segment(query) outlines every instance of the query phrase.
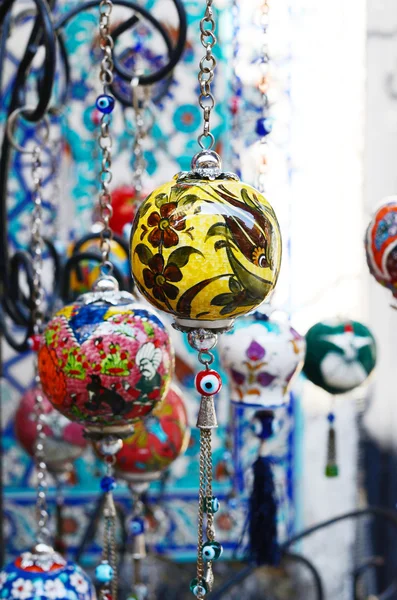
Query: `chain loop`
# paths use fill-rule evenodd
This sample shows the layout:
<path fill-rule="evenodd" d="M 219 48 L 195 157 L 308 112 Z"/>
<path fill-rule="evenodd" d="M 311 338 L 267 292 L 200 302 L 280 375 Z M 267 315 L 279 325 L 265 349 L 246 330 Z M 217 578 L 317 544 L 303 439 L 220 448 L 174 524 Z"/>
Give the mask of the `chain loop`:
<path fill-rule="evenodd" d="M 213 48 L 216 44 L 215 27 L 216 29 L 212 6 L 213 0 L 206 0 L 206 9 L 204 17 L 200 20 L 200 37 L 201 43 L 205 50 L 205 55 L 200 61 L 199 65 L 200 69 L 198 76 L 200 89 L 199 104 L 204 113 L 204 122 L 203 131 L 198 138 L 198 143 L 202 149 L 211 149 L 214 145 L 215 141 L 214 137 L 210 131 L 210 120 L 211 112 L 215 105 L 215 100 L 211 90 L 211 85 L 214 79 L 214 74 L 217 62 L 213 53 Z M 204 139 L 208 139 L 208 144 L 204 145 Z"/>
<path fill-rule="evenodd" d="M 102 261 L 101 271 L 104 271 L 105 267 L 108 274 L 111 274 L 113 268 L 109 260 L 113 235 L 110 225 L 110 221 L 113 214 L 111 193 L 109 187 L 112 180 L 112 139 L 109 128 L 111 118 L 110 114 L 103 114 L 100 123 L 100 134 L 98 140 L 99 147 L 102 153 L 101 168 L 99 176 L 101 188 L 99 199 L 99 207 L 100 217 L 103 227 L 100 233 L 100 249 Z M 99 6 L 100 13 L 99 24 L 99 44 L 103 53 L 103 57 L 101 62 L 99 78 L 102 85 L 104 94 L 108 94 L 108 87 L 113 83 L 113 49 L 114 45 L 113 40 L 110 34 L 110 19 L 113 8 L 113 4 L 111 0 L 102 0 Z M 109 273 L 109 265 L 111 266 Z"/>

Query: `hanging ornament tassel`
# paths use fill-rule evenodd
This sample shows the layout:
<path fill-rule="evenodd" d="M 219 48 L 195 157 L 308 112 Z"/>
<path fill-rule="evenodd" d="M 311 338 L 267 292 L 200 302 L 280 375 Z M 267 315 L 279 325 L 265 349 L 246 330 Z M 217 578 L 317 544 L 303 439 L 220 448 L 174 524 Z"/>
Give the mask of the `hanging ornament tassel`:
<path fill-rule="evenodd" d="M 129 537 L 130 552 L 133 562 L 134 572 L 134 576 L 132 584 L 132 593 L 127 600 L 145 600 L 149 591 L 143 581 L 142 574 L 142 561 L 147 555 L 146 551 L 145 528 L 145 522 L 144 517 L 145 507 L 142 498 L 142 494 L 148 489 L 148 484 L 144 484 L 130 484 L 129 486 L 133 499 L 133 509 L 131 517 L 128 520 L 126 526 Z"/>
<path fill-rule="evenodd" d="M 334 426 L 335 416 L 333 412 L 330 412 L 327 417 L 329 424 L 328 436 L 327 445 L 327 460 L 325 472 L 326 477 L 336 477 L 339 475 L 339 471 L 337 461 L 336 434 Z"/>
<path fill-rule="evenodd" d="M 98 442 L 98 451 L 105 457 L 106 473 L 102 478 L 100 483 L 101 489 L 105 496 L 103 507 L 104 531 L 102 555 L 102 561 L 96 568 L 95 573 L 97 582 L 100 587 L 100 600 L 117 600 L 117 587 L 118 583 L 117 562 L 116 531 L 116 524 L 117 514 L 113 495 L 113 491 L 117 486 L 113 473 L 115 459 L 115 455 L 122 446 L 122 440 L 111 436 L 110 436 Z"/>
<path fill-rule="evenodd" d="M 278 565 L 280 561 L 280 550 L 278 542 L 277 521 L 277 503 L 273 471 L 273 459 L 265 454 L 266 450 L 266 443 L 273 434 L 274 411 L 263 410 L 257 412 L 254 418 L 255 432 L 261 443 L 258 457 L 253 465 L 253 472 L 254 478 L 252 492 L 249 503 L 250 518 L 249 523 L 250 557 L 257 565 Z"/>
<path fill-rule="evenodd" d="M 215 540 L 214 515 L 220 506 L 217 500 L 213 495 L 212 484 L 213 471 L 212 456 L 212 429 L 218 427 L 214 402 L 214 397 L 220 390 L 222 386 L 222 381 L 219 373 L 210 367 L 214 360 L 214 355 L 210 352 L 217 342 L 217 334 L 203 329 L 191 331 L 188 336 L 189 344 L 199 352 L 198 357 L 200 363 L 204 365 L 205 369 L 197 373 L 195 380 L 196 389 L 201 395 L 201 399 L 197 422 L 197 426 L 200 430 L 199 496 L 198 513 L 197 576 L 191 581 L 190 589 L 197 598 L 202 599 L 207 593 L 211 591 L 214 583 L 213 564 L 221 555 L 223 551 L 221 544 Z M 204 529 L 206 538 L 204 541 Z"/>

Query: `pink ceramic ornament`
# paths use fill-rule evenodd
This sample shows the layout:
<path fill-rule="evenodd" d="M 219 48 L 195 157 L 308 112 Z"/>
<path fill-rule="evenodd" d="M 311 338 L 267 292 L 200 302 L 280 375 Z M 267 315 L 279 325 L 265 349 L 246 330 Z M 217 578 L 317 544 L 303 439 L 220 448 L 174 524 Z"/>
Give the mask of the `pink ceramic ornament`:
<path fill-rule="evenodd" d="M 46 327 L 38 357 L 39 372 L 44 392 L 55 408 L 68 418 L 81 424 L 91 433 L 100 435 L 127 432 L 133 429 L 132 424 L 150 413 L 167 393 L 173 366 L 173 355 L 168 332 L 158 316 L 149 309 L 136 303 L 130 293 L 112 290 L 94 292 L 82 295 L 78 300 L 59 311 Z"/>
<path fill-rule="evenodd" d="M 15 434 L 18 441 L 27 453 L 33 457 L 35 450 L 37 418 L 35 412 L 35 402 L 37 394 L 41 394 L 43 398 L 41 409 L 44 415 L 43 421 L 45 425 L 44 430 L 46 437 L 44 443 L 44 451 L 45 459 L 48 469 L 55 473 L 69 471 L 71 467 L 71 463 L 79 457 L 87 446 L 87 442 L 83 435 L 83 426 L 72 422 L 55 410 L 39 388 L 31 388 L 22 397 L 15 416 Z"/>

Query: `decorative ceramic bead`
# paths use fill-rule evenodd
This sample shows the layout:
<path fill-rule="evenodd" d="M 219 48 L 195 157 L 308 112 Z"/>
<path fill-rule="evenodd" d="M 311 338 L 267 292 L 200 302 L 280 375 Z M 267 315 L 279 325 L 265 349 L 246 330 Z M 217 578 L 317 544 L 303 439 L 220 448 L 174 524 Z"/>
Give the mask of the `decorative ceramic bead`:
<path fill-rule="evenodd" d="M 368 266 L 371 273 L 376 280 L 382 285 L 390 289 L 393 295 L 397 297 L 397 196 L 392 196 L 375 212 L 368 226 L 365 238 L 365 247 Z"/>
<path fill-rule="evenodd" d="M 302 368 L 305 350 L 305 340 L 289 324 L 280 322 L 259 313 L 238 320 L 233 331 L 221 337 L 219 344 L 221 361 L 229 377 L 231 389 L 231 401 L 249 406 L 261 406 L 265 408 L 276 408 L 288 403 L 288 394 L 293 377 L 297 375 Z"/>
<path fill-rule="evenodd" d="M 148 418 L 136 424 L 132 436 L 124 440 L 123 446 L 116 456 L 115 468 L 118 476 L 129 481 L 150 481 L 159 478 L 163 470 L 169 467 L 174 460 L 184 453 L 188 445 L 190 437 L 187 415 L 181 392 L 173 385 L 168 392 L 164 400 L 153 412 Z"/>
<path fill-rule="evenodd" d="M 27 552 L 21 555 L 14 561 L 8 564 L 0 574 L 0 598 L 26 600 L 30 599 L 51 600 L 74 598 L 81 600 L 95 600 L 96 596 L 94 588 L 89 578 L 81 568 L 74 563 L 66 561 L 52 549 L 47 552 L 42 552 L 43 544 L 36 547 L 42 551 Z"/>
<path fill-rule="evenodd" d="M 259 118 L 256 123 L 256 128 L 255 130 L 259 137 L 264 137 L 271 133 L 273 126 L 272 120 L 268 118 Z"/>
<path fill-rule="evenodd" d="M 196 155 L 192 162 L 193 172 L 178 174 L 174 179 L 155 190 L 140 207 L 131 232 L 131 259 L 133 276 L 142 294 L 156 307 L 172 314 L 179 327 L 193 329 L 198 327 L 218 329 L 230 327 L 235 317 L 245 314 L 259 306 L 267 297 L 275 286 L 279 273 L 281 257 L 281 243 L 279 226 L 274 212 L 267 200 L 255 189 L 239 181 L 238 177 L 220 172 L 219 157 L 211 150 Z"/>
<path fill-rule="evenodd" d="M 104 114 L 108 114 L 112 112 L 115 106 L 115 100 L 113 96 L 106 94 L 102 94 L 97 98 L 96 103 L 96 107 L 100 112 Z"/>
<path fill-rule="evenodd" d="M 68 251 L 68 257 L 78 252 L 89 252 L 98 257 L 99 262 L 87 259 L 79 261 L 79 269 L 71 271 L 70 282 L 70 289 L 73 293 L 75 297 L 85 293 L 90 292 L 95 282 L 100 275 L 100 261 L 101 257 L 100 248 L 100 243 L 98 239 L 89 239 L 81 245 L 74 243 L 69 246 Z M 126 279 L 130 279 L 130 267 L 128 257 L 122 246 L 115 240 L 110 240 L 110 260 Z"/>
<path fill-rule="evenodd" d="M 190 585 L 190 589 L 191 591 L 196 597 L 200 595 L 204 596 L 206 595 L 208 591 L 208 587 L 204 579 L 202 581 L 200 586 L 197 579 L 198 578 L 195 578 L 191 580 Z"/>
<path fill-rule="evenodd" d="M 222 386 L 222 381 L 221 377 L 217 371 L 211 369 L 207 369 L 202 371 L 198 372 L 195 378 L 195 385 L 197 390 L 199 394 L 206 396 L 211 396 L 217 394 L 221 390 Z"/>
<path fill-rule="evenodd" d="M 375 340 L 369 329 L 364 325 L 356 321 L 347 321 L 334 320 L 326 322 L 320 322 L 310 328 L 306 335 L 307 352 L 303 370 L 307 378 L 312 382 L 332 394 L 339 394 L 347 392 L 364 383 L 376 365 L 376 349 Z"/>
<path fill-rule="evenodd" d="M 100 483 L 101 489 L 105 492 L 109 492 L 117 488 L 116 480 L 113 477 L 109 476 L 103 476 Z"/>
<path fill-rule="evenodd" d="M 30 456 L 34 456 L 37 433 L 37 421 L 35 411 L 35 401 L 38 394 L 42 395 L 42 401 L 41 405 L 43 413 L 44 430 L 46 434 L 44 442 L 44 456 L 47 466 L 51 472 L 62 472 L 70 470 L 72 462 L 78 458 L 84 451 L 87 445 L 87 441 L 83 435 L 83 429 L 81 425 L 71 422 L 65 417 L 57 412 L 40 389 L 35 387 L 25 392 L 20 401 L 15 417 L 15 431 L 16 439 Z"/>
<path fill-rule="evenodd" d="M 335 420 L 335 416 L 334 413 L 330 413 L 327 415 L 327 419 L 330 424 L 333 424 Z"/>
<path fill-rule="evenodd" d="M 223 552 L 223 548 L 221 544 L 215 541 L 208 541 L 203 544 L 202 553 L 204 560 L 209 561 L 215 561 L 219 559 Z"/>
<path fill-rule="evenodd" d="M 145 530 L 145 524 L 143 519 L 139 517 L 134 517 L 130 519 L 129 520 L 127 524 L 128 531 L 130 535 L 135 536 L 142 534 Z"/>
<path fill-rule="evenodd" d="M 33 352 L 38 352 L 39 349 L 41 344 L 41 336 L 39 335 L 33 335 L 29 338 L 28 342 L 29 346 Z"/>
<path fill-rule="evenodd" d="M 173 365 L 173 356 L 168 333 L 160 319 L 148 309 L 136 303 L 131 295 L 125 292 L 109 291 L 98 291 L 82 295 L 76 302 L 60 310 L 45 328 L 44 341 L 38 356 L 38 367 L 43 389 L 53 406 L 67 417 L 84 425 L 86 429 L 103 434 L 114 434 L 132 429 L 131 424 L 147 415 L 163 398 L 167 392 Z"/>
<path fill-rule="evenodd" d="M 106 562 L 103 562 L 97 566 L 95 570 L 95 577 L 98 583 L 104 584 L 105 583 L 109 583 L 112 579 L 114 574 L 113 569 L 110 564 Z"/>
<path fill-rule="evenodd" d="M 213 496 L 211 501 L 210 502 L 211 513 L 214 514 L 218 512 L 220 507 L 220 503 L 217 497 Z M 208 512 L 207 508 L 208 504 L 208 498 L 204 498 L 203 501 L 203 512 L 207 513 Z"/>

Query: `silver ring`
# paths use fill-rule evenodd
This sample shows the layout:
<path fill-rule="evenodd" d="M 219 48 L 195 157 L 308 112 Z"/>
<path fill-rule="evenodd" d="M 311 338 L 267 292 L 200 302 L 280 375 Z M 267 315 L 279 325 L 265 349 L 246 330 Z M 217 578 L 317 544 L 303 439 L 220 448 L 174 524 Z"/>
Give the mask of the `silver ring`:
<path fill-rule="evenodd" d="M 12 112 L 7 121 L 7 125 L 6 130 L 9 141 L 13 148 L 20 152 L 20 153 L 33 155 L 35 151 L 28 150 L 16 142 L 14 135 L 14 129 L 16 120 L 20 114 L 27 111 L 31 111 L 35 110 L 35 106 L 25 106 L 16 109 Z M 50 136 L 50 122 L 47 114 L 40 122 L 44 127 L 44 132 L 42 136 L 40 136 L 39 141 L 36 145 L 36 147 L 44 148 L 48 141 Z"/>

